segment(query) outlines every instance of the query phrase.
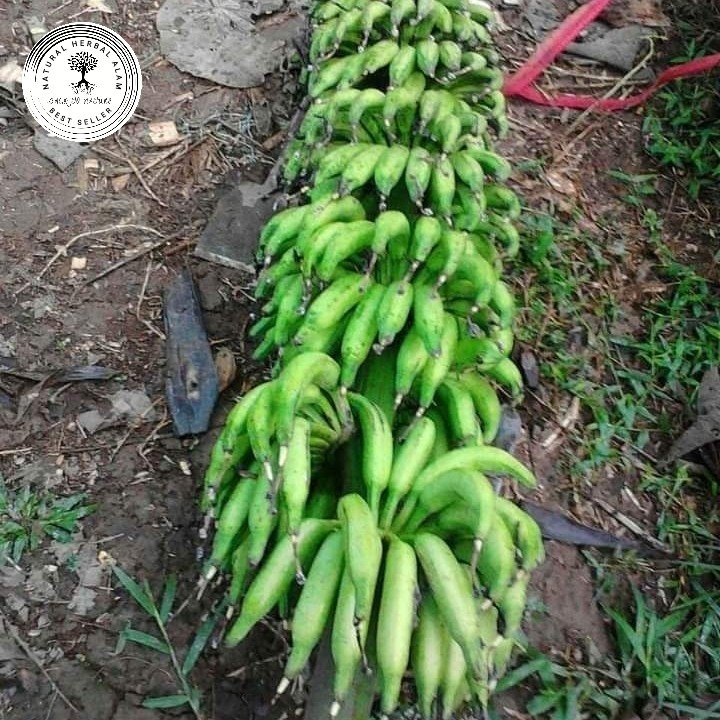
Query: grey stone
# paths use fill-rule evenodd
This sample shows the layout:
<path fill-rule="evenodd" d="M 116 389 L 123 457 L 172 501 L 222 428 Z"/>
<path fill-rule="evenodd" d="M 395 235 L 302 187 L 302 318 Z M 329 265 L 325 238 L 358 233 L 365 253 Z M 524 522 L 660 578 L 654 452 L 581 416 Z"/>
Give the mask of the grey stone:
<path fill-rule="evenodd" d="M 232 87 L 245 88 L 261 85 L 266 75 L 276 68 L 288 51 L 293 52 L 292 39 L 298 36 L 305 23 L 303 15 L 299 12 L 288 14 L 272 23 L 256 23 L 257 16 L 282 10 L 286 5 L 280 0 L 262 0 L 254 2 L 240 2 L 236 0 L 167 0 L 159 10 L 156 22 L 163 54 L 181 70 L 211 81 Z M 296 0 L 291 0 L 289 10 L 300 10 Z"/>
<path fill-rule="evenodd" d="M 33 140 L 33 145 L 38 152 L 52 162 L 62 171 L 66 170 L 71 165 L 92 146 L 89 144 L 83 144 L 48 135 L 44 130 L 36 129 Z"/>
<path fill-rule="evenodd" d="M 230 190 L 221 197 L 208 223 L 201 236 L 194 253 L 197 257 L 251 273 L 255 273 L 254 262 L 260 230 L 273 211 L 273 197 L 265 197 L 266 186 L 251 182 L 242 182 L 237 187 Z"/>
<path fill-rule="evenodd" d="M 653 34 L 653 29 L 639 25 L 628 25 L 628 26 L 609 30 L 599 39 L 578 43 L 570 43 L 567 48 L 567 52 L 586 58 L 602 62 L 627 72 L 634 68 L 635 60 L 643 45 Z"/>

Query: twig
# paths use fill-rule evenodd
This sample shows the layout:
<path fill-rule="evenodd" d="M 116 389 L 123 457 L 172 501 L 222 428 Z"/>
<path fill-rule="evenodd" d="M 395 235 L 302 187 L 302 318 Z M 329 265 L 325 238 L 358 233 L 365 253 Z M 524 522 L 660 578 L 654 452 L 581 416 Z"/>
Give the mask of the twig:
<path fill-rule="evenodd" d="M 57 684 L 49 674 L 32 650 L 20 636 L 16 629 L 10 622 L 4 612 L 0 608 L 0 618 L 14 640 L 25 653 L 30 660 L 35 664 L 52 687 L 54 691 L 69 708 L 77 714 L 79 711 L 61 690 Z"/>
<path fill-rule="evenodd" d="M 149 196 L 157 202 L 161 207 L 167 207 L 167 204 L 160 200 L 158 197 L 145 180 L 139 169 L 130 158 L 124 158 L 124 160 L 130 167 Z"/>
<path fill-rule="evenodd" d="M 131 255 L 118 261 L 91 278 L 85 281 L 84 285 L 89 285 L 105 277 L 116 270 L 145 255 L 157 249 L 166 243 L 180 236 L 183 233 L 176 233 L 167 237 L 156 231 L 153 231 L 158 235 L 162 236 L 162 240 L 157 241 L 148 246 L 139 248 Z"/>
<path fill-rule="evenodd" d="M 49 720 L 50 717 L 56 701 L 58 696 L 57 690 L 56 692 L 54 692 L 45 717 L 45 720 Z"/>
<path fill-rule="evenodd" d="M 566 132 L 566 138 L 577 129 L 579 125 L 589 114 L 595 110 L 598 103 L 613 96 L 616 92 L 624 87 L 632 77 L 647 66 L 647 64 L 654 54 L 654 43 L 649 38 L 650 49 L 637 65 L 622 77 L 605 93 L 592 105 L 581 112 L 578 116 L 571 124 Z M 554 162 L 558 162 L 566 157 L 579 139 L 581 137 L 577 137 L 564 146 L 563 150 L 559 157 L 554 157 Z"/>
<path fill-rule="evenodd" d="M 145 294 L 149 280 L 150 275 L 152 267 L 152 259 L 148 263 L 144 277 L 143 283 L 140 290 L 136 307 L 136 318 L 140 321 L 140 313 Z"/>
<path fill-rule="evenodd" d="M 159 236 L 163 234 L 152 228 L 140 225 L 132 224 L 119 224 L 103 228 L 84 232 L 77 235 L 70 239 L 65 245 L 58 249 L 51 259 L 47 263 L 35 279 L 36 282 L 42 279 L 55 262 L 62 256 L 66 254 L 68 249 L 76 242 L 82 238 L 105 233 L 115 230 L 134 229 L 147 231 Z M 33 281 L 28 281 L 12 294 L 16 297 L 31 285 Z"/>

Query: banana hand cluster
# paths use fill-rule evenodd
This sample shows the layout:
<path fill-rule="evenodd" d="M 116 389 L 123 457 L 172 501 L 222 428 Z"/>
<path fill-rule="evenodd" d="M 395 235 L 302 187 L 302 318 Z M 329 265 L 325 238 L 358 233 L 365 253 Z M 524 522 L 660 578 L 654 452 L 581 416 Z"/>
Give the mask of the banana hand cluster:
<path fill-rule="evenodd" d="M 521 242 L 514 223 L 521 211 L 519 199 L 506 184 L 512 168 L 493 148 L 492 137 L 508 131 L 501 73 L 489 33 L 494 13 L 482 0 L 328 0 L 313 5 L 309 65 L 304 72 L 311 104 L 288 154 L 283 176 L 297 201 L 267 222 L 259 240 L 257 297 L 263 308 L 249 334 L 258 341 L 255 358 L 272 360 L 272 379 L 249 391 L 234 407 L 212 453 L 201 500 L 205 534 L 214 526 L 212 545 L 198 583 L 201 593 L 216 576 L 226 580 L 226 644 L 241 642 L 261 618 L 277 607 L 290 622 L 292 645 L 278 693 L 306 668 L 323 633 L 329 630 L 335 667 L 333 716 L 337 714 L 359 670 L 378 673 L 381 710 L 391 712 L 398 703 L 402 679 L 412 669 L 422 715 L 448 717 L 466 700 L 486 706 L 495 684 L 508 666 L 523 616 L 530 572 L 544 559 L 540 528 L 519 506 L 495 494 L 491 478 L 508 477 L 529 488 L 536 483 L 531 471 L 493 443 L 500 425 L 502 392 L 516 403 L 522 398 L 522 377 L 512 358 L 516 309 L 511 289 L 502 278 L 504 260 L 516 256 Z"/>

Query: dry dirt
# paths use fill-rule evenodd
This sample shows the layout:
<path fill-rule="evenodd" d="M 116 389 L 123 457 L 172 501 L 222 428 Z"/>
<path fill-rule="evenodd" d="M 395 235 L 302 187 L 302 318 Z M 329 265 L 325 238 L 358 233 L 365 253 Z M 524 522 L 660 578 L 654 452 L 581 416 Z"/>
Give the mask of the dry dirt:
<path fill-rule="evenodd" d="M 19 119 L 0 129 L 0 356 L 11 356 L 22 370 L 43 371 L 65 366 L 97 363 L 122 372 L 111 381 L 42 388 L 22 415 L 35 385 L 0 374 L 0 436 L 0 474 L 11 486 L 26 482 L 62 493 L 86 491 L 99 509 L 85 520 L 75 551 L 91 560 L 102 549 L 135 578 L 147 578 L 155 589 L 170 572 L 178 573 L 182 598 L 189 593 L 198 571 L 196 494 L 210 447 L 233 396 L 255 382 L 260 370 L 247 361 L 244 333 L 250 310 L 251 278 L 192 258 L 191 249 L 223 188 L 236 182 L 241 170 L 254 179 L 263 178 L 271 160 L 243 168 L 242 156 L 229 158 L 217 138 L 196 136 L 182 149 L 143 173 L 154 198 L 139 183 L 127 159 L 142 168 L 159 155 L 144 139 L 148 120 L 200 120 L 216 109 L 253 112 L 258 144 L 286 127 L 294 106 L 291 81 L 273 76 L 262 90 L 243 92 L 215 86 L 182 73 L 160 58 L 154 24 L 156 4 L 144 0 L 119 3 L 115 14 L 93 14 L 91 19 L 119 31 L 139 53 L 144 69 L 144 93 L 134 120 L 117 135 L 97 144 L 63 173 L 33 150 L 31 129 Z M 47 545 L 22 559 L 23 573 L 49 582 L 45 596 L 23 582 L 13 584 L 0 575 L 0 608 L 24 640 L 43 658 L 54 681 L 80 711 L 70 712 L 27 656 L 0 658 L 0 718 L 11 720 L 86 718 L 90 720 L 150 720 L 163 714 L 138 707 L 144 696 L 176 692 L 163 659 L 134 645 L 115 655 L 116 634 L 131 620 L 134 627 L 152 630 L 145 616 L 108 576 L 84 615 L 67 608 L 79 578 Z M 633 229 L 634 217 L 618 200 L 618 187 L 605 173 L 610 168 L 633 173 L 648 164 L 642 152 L 639 115 L 594 116 L 575 128 L 559 112 L 512 106 L 513 132 L 502 148 L 514 162 L 553 157 L 539 181 L 515 176 L 528 204 L 568 214 L 570 205 L 579 205 L 589 226 Z M 190 266 L 200 290 L 208 333 L 214 345 L 229 345 L 238 360 L 239 375 L 215 412 L 215 427 L 195 447 L 172 436 L 164 408 L 164 344 L 162 334 L 162 290 L 178 269 Z M 287 703 L 268 706 L 282 666 L 285 641 L 272 630 L 262 629 L 237 651 L 207 652 L 192 677 L 205 692 L 208 718 L 279 718 L 294 711 Z M 549 559 L 534 579 L 534 590 L 549 612 L 532 630 L 531 637 L 540 648 L 568 655 L 592 643 L 603 654 L 611 647 L 605 623 L 595 604 L 591 573 L 576 549 L 548 543 Z M 45 16 L 49 28 L 68 21 L 84 3 L 30 0 L 0 5 L 0 55 L 16 56 L 26 44 L 22 16 Z M 143 391 L 156 404 L 154 421 L 84 434 L 75 422 L 79 412 L 107 408 L 109 396 L 122 389 Z M 540 500 L 567 506 L 562 480 L 549 457 L 529 448 L 543 483 Z M 159 238 L 146 230 L 119 225 L 149 226 L 171 239 L 165 245 L 88 286 L 87 280 L 143 243 Z M 170 627 L 174 642 L 182 648 L 197 627 L 203 609 L 192 603 Z M 39 281 L 37 277 L 58 248 L 84 232 L 108 230 L 78 238 Z M 509 58 L 528 54 L 506 35 L 500 41 Z M 596 491 L 617 501 L 612 479 Z M 87 258 L 85 270 L 71 270 L 71 257 Z"/>

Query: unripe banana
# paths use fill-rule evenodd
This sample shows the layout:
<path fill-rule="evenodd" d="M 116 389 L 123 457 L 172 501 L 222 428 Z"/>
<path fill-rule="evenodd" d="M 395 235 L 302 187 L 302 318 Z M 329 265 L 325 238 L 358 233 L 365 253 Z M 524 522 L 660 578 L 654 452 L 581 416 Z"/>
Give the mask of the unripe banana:
<path fill-rule="evenodd" d="M 489 381 L 476 372 L 466 371 L 458 375 L 458 380 L 471 396 L 477 413 L 480 419 L 484 443 L 491 444 L 496 437 L 499 429 L 502 417 L 502 409 L 496 390 Z"/>
<path fill-rule="evenodd" d="M 300 416 L 294 420 L 293 428 L 288 447 L 287 458 L 283 469 L 282 482 L 280 489 L 283 502 L 287 515 L 288 530 L 295 545 L 297 540 L 310 488 L 311 473 L 310 444 L 311 427 L 309 422 Z"/>
<path fill-rule="evenodd" d="M 445 313 L 442 298 L 433 284 L 422 282 L 417 278 L 413 281 L 414 289 L 413 316 L 414 320 L 414 327 L 417 333 L 423 341 L 426 350 L 432 358 L 439 358 L 442 350 L 442 338 L 445 322 Z"/>
<path fill-rule="evenodd" d="M 373 177 L 376 166 L 386 148 L 382 145 L 374 145 L 365 149 L 357 156 L 356 156 L 351 164 L 347 165 L 341 176 L 340 191 L 341 195 L 346 195 L 366 184 Z"/>
<path fill-rule="evenodd" d="M 449 40 L 444 40 L 439 43 L 439 63 L 451 73 L 457 72 L 462 67 L 462 49 L 456 42 Z"/>
<path fill-rule="evenodd" d="M 344 541 L 341 532 L 336 530 L 330 533 L 324 540 L 313 561 L 294 610 L 291 628 L 292 648 L 285 667 L 282 679 L 277 690 L 277 694 L 283 693 L 292 679 L 298 676 L 307 665 L 312 652 L 320 640 L 335 602 L 344 568 Z"/>
<path fill-rule="evenodd" d="M 385 200 L 403 177 L 409 155 L 409 149 L 403 145 L 397 144 L 393 144 L 384 151 L 375 167 L 374 174 L 374 182 L 377 189 L 381 196 L 381 203 L 384 207 Z M 405 215 L 402 216 L 407 220 Z"/>
<path fill-rule="evenodd" d="M 516 365 L 510 358 L 503 357 L 499 361 L 483 369 L 484 374 L 509 390 L 516 402 L 521 400 L 523 393 L 523 382 L 522 375 L 519 369 Z"/>
<path fill-rule="evenodd" d="M 452 637 L 449 632 L 445 635 L 445 648 L 443 654 L 446 663 L 443 668 L 441 684 L 442 716 L 442 720 L 450 720 L 457 705 L 457 699 L 462 689 L 468 669 L 467 663 L 462 648 Z"/>
<path fill-rule="evenodd" d="M 396 537 L 390 541 L 386 557 L 382 593 L 378 615 L 376 652 L 378 665 L 381 675 L 381 708 L 384 713 L 392 713 L 397 705 L 402 678 L 408 665 L 414 616 L 414 604 L 417 585 L 417 564 L 415 552 L 411 546 Z"/>
<path fill-rule="evenodd" d="M 352 127 L 357 127 L 360 123 L 364 114 L 370 110 L 375 110 L 384 106 L 385 100 L 385 94 L 381 91 L 375 88 L 366 88 L 360 92 L 359 97 L 354 101 L 349 110 L 348 119 Z"/>
<path fill-rule="evenodd" d="M 239 616 L 225 637 L 225 644 L 232 648 L 245 638 L 254 625 L 272 609 L 287 591 L 294 579 L 296 565 L 294 548 L 289 536 L 284 536 L 278 542 L 251 583 L 245 596 Z M 298 554 L 302 563 L 306 564 L 314 556 L 317 549 L 329 532 L 338 525 L 336 521 L 305 519 L 301 525 L 298 543 Z"/>
<path fill-rule="evenodd" d="M 541 529 L 533 518 L 514 503 L 499 496 L 496 511 L 512 534 L 519 556 L 520 554 L 522 568 L 529 572 L 536 568 L 545 558 L 545 554 Z"/>
<path fill-rule="evenodd" d="M 430 356 L 425 346 L 425 342 L 415 327 L 411 326 L 401 343 L 398 353 L 395 374 L 395 407 L 399 406 L 403 399 L 410 391 L 415 380 L 419 376 Z"/>
<path fill-rule="evenodd" d="M 344 232 L 333 242 L 327 245 L 317 266 L 317 274 L 320 279 L 325 282 L 331 281 L 339 265 L 343 262 L 354 257 L 362 251 L 370 247 L 375 233 L 375 223 L 367 220 L 361 220 L 345 224 Z"/>
<path fill-rule="evenodd" d="M 407 493 L 416 477 L 429 459 L 434 446 L 436 435 L 436 427 L 434 422 L 426 416 L 418 420 L 410 430 L 401 444 L 395 446 L 393 457 L 393 464 L 387 487 L 387 496 L 382 510 L 380 526 L 384 529 L 388 529 L 391 525 L 399 502 Z"/>
<path fill-rule="evenodd" d="M 337 363 L 329 356 L 319 352 L 305 352 L 289 361 L 282 371 L 277 381 L 277 401 L 275 405 L 275 411 L 277 422 L 277 437 L 280 444 L 280 451 L 278 457 L 278 465 L 280 469 L 284 466 L 288 443 L 293 429 L 297 408 L 301 400 L 305 388 L 313 383 L 326 390 L 336 388 L 339 377 L 340 369 Z"/>
<path fill-rule="evenodd" d="M 461 647 L 468 666 L 474 668 L 478 659 L 478 646 L 479 632 L 472 588 L 467 576 L 459 564 L 449 546 L 440 538 L 434 535 L 420 532 L 416 535 L 413 542 L 417 556 L 441 615 L 450 635 Z"/>
<path fill-rule="evenodd" d="M 507 637 L 514 637 L 520 629 L 527 600 L 527 592 L 529 583 L 530 575 L 526 573 L 519 573 L 513 580 L 497 602 L 502 619 L 503 625 L 503 634 Z"/>
<path fill-rule="evenodd" d="M 345 542 L 345 553 L 347 566 L 355 591 L 355 618 L 358 624 L 366 630 L 372 607 L 383 552 L 382 543 L 376 521 L 369 506 L 360 495 L 354 493 L 342 496 L 338 504 L 338 513 Z"/>
<path fill-rule="evenodd" d="M 296 342 L 300 345 L 304 340 L 305 333 L 317 329 L 325 329 L 333 327 L 344 316 L 358 304 L 367 289 L 367 279 L 363 274 L 351 272 L 334 280 L 321 294 L 314 299 L 307 311 L 304 322 L 296 336 Z"/>
<path fill-rule="evenodd" d="M 378 309 L 378 344 L 381 349 L 391 344 L 397 335 L 404 328 L 413 304 L 413 285 L 405 280 L 400 280 L 390 284 L 386 289 Z"/>
<path fill-rule="evenodd" d="M 443 455 L 426 466 L 413 483 L 402 510 L 397 519 L 396 526 L 401 527 L 407 521 L 414 510 L 419 495 L 441 475 L 451 470 L 473 470 L 489 475 L 498 474 L 509 475 L 528 487 L 535 487 L 536 482 L 532 473 L 518 460 L 502 449 L 485 445 L 484 446 L 455 449 Z"/>
<path fill-rule="evenodd" d="M 446 653 L 450 636 L 442 621 L 437 606 L 431 594 L 424 594 L 419 609 L 419 620 L 413 636 L 411 651 L 411 661 L 418 698 L 418 705 L 423 718 L 429 720 L 432 716 L 432 706 L 442 680 L 444 668 L 448 665 Z"/>
<path fill-rule="evenodd" d="M 364 75 L 368 75 L 374 73 L 390 64 L 400 48 L 398 44 L 395 40 L 386 39 L 380 41 L 369 47 L 365 51 L 366 58 Z"/>
<path fill-rule="evenodd" d="M 449 377 L 441 383 L 436 393 L 436 402 L 445 419 L 455 446 L 477 445 L 483 443 L 483 438 L 478 421 L 472 396 L 460 382 Z"/>
<path fill-rule="evenodd" d="M 355 590 L 346 558 L 346 562 L 339 589 L 331 636 L 331 653 L 333 658 L 335 669 L 333 684 L 334 701 L 330 710 L 330 715 L 333 719 L 339 714 L 342 704 L 350 691 L 362 658 L 362 652 L 355 625 Z"/>
<path fill-rule="evenodd" d="M 399 129 L 400 117 L 403 112 L 409 112 L 411 117 L 414 117 L 415 107 L 426 86 L 426 78 L 421 72 L 417 71 L 411 73 L 403 83 L 388 90 L 383 110 L 383 123 L 393 138 L 400 134 L 395 131 Z"/>
<path fill-rule="evenodd" d="M 212 550 L 203 575 L 206 580 L 212 579 L 218 568 L 224 563 L 231 553 L 241 531 L 245 526 L 256 484 L 255 477 L 241 478 L 226 503 L 217 521 Z"/>
<path fill-rule="evenodd" d="M 302 317 L 299 311 L 302 306 L 305 289 L 305 285 L 301 274 L 297 273 L 292 276 L 288 276 L 289 280 L 285 285 L 284 291 L 279 300 L 277 316 L 274 329 L 274 343 L 280 347 L 288 344 L 297 331 L 302 321 Z"/>
<path fill-rule="evenodd" d="M 437 389 L 447 375 L 451 365 L 458 337 L 458 328 L 454 317 L 448 313 L 445 313 L 442 331 L 439 346 L 441 350 L 440 355 L 431 357 L 426 364 L 421 374 L 418 395 L 420 408 L 419 412 L 424 412 L 432 403 Z"/>
<path fill-rule="evenodd" d="M 490 598 L 497 603 L 502 597 L 517 574 L 517 567 L 515 561 L 515 547 L 512 536 L 504 521 L 496 514 L 484 541 L 477 561 L 477 571 Z"/>
<path fill-rule="evenodd" d="M 429 185 L 433 169 L 432 157 L 426 149 L 418 145 L 412 148 L 409 155 L 406 167 L 405 178 L 406 186 L 411 199 L 418 207 L 422 207 L 426 191 Z"/>
<path fill-rule="evenodd" d="M 377 310 L 385 291 L 384 285 L 375 284 L 368 291 L 355 308 L 343 335 L 341 347 L 341 370 L 340 381 L 341 391 L 345 391 L 354 385 L 358 370 L 367 357 L 371 350 L 377 333 L 378 321 Z"/>
<path fill-rule="evenodd" d="M 432 171 L 429 189 L 429 201 L 428 206 L 434 214 L 443 217 L 448 224 L 452 224 L 452 212 L 453 202 L 455 195 L 455 173 L 449 159 L 442 155 L 436 158 Z"/>
<path fill-rule="evenodd" d="M 485 476 L 478 472 L 465 469 L 455 469 L 443 474 L 431 485 L 425 488 L 418 496 L 415 509 L 406 522 L 401 526 L 402 515 L 393 528 L 404 534 L 413 534 L 428 517 L 455 503 L 464 503 L 473 511 L 475 518 L 472 535 L 474 540 L 482 541 L 488 533 L 493 522 L 494 489 Z"/>
<path fill-rule="evenodd" d="M 402 45 L 390 64 L 389 69 L 389 83 L 388 88 L 391 89 L 403 85 L 414 71 L 416 67 L 416 48 L 412 45 Z"/>
<path fill-rule="evenodd" d="M 274 497 L 273 478 L 263 471 L 259 473 L 250 502 L 247 521 L 250 534 L 250 544 L 248 558 L 251 567 L 257 567 L 263 558 L 272 534 L 277 523 L 277 510 Z"/>
<path fill-rule="evenodd" d="M 412 271 L 414 272 L 420 264 L 426 260 L 432 251 L 439 242 L 443 231 L 443 225 L 437 218 L 425 216 L 421 216 L 416 221 L 409 250 L 409 257 L 412 262 Z"/>
<path fill-rule="evenodd" d="M 265 257 L 265 264 L 269 264 L 273 257 L 285 251 L 289 244 L 298 234 L 310 206 L 304 205 L 284 209 L 273 216 L 264 226 L 258 244 L 260 253 Z"/>
<path fill-rule="evenodd" d="M 416 50 L 416 59 L 417 67 L 428 77 L 434 78 L 436 69 L 439 61 L 439 45 L 433 38 L 427 38 L 418 41 L 415 46 Z"/>
<path fill-rule="evenodd" d="M 392 0 L 391 5 L 391 20 L 394 30 L 392 34 L 396 36 L 398 33 L 398 29 L 401 23 L 408 18 L 414 15 L 416 11 L 416 5 L 414 0 Z"/>
<path fill-rule="evenodd" d="M 347 397 L 351 408 L 360 425 L 362 436 L 362 474 L 367 492 L 368 504 L 374 518 L 378 519 L 380 499 L 381 495 L 387 486 L 391 473 L 393 460 L 393 440 L 392 431 L 387 418 L 380 408 L 361 394 L 349 392 Z"/>
<path fill-rule="evenodd" d="M 340 175 L 350 162 L 362 152 L 371 146 L 366 143 L 358 143 L 352 144 L 342 143 L 337 147 L 324 154 L 318 163 L 314 180 L 316 184 L 319 184 Z"/>
<path fill-rule="evenodd" d="M 271 460 L 275 454 L 271 443 L 276 430 L 277 396 L 277 383 L 273 382 L 266 385 L 249 412 L 247 420 L 247 432 L 253 454 L 262 465 L 268 480 L 272 483 L 274 476 Z"/>

